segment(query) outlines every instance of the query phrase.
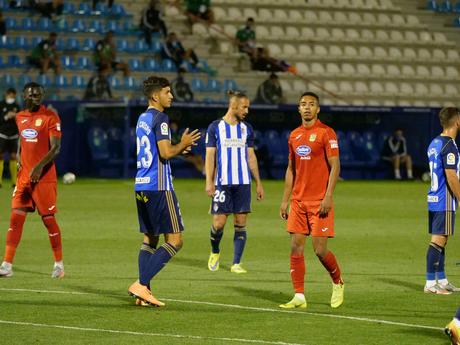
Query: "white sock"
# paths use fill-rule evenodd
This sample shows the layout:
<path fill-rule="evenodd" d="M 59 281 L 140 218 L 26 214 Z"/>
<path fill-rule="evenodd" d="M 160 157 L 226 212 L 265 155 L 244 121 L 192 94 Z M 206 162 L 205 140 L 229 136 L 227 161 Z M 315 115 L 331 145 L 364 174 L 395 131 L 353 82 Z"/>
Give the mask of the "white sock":
<path fill-rule="evenodd" d="M 293 297 L 303 300 L 305 300 L 305 297 L 303 293 L 295 293 L 295 296 Z"/>
<path fill-rule="evenodd" d="M 399 169 L 395 169 L 394 171 L 395 179 L 401 179 L 400 169 L 399 171 Z"/>
<path fill-rule="evenodd" d="M 4 261 L 3 261 L 1 266 L 8 270 L 11 270 L 12 268 L 12 264 L 8 262 Z"/>
<path fill-rule="evenodd" d="M 460 320 L 456 318 L 453 319 L 453 320 L 456 326 L 460 328 Z"/>
<path fill-rule="evenodd" d="M 62 268 L 64 265 L 63 266 L 63 261 L 59 261 L 55 262 L 54 266 L 56 266 L 54 267 L 58 266 Z"/>
<path fill-rule="evenodd" d="M 413 178 L 413 174 L 412 169 L 408 169 L 410 170 L 407 170 L 407 175 L 409 179 L 412 179 Z"/>
<path fill-rule="evenodd" d="M 426 280 L 426 282 L 425 287 L 429 288 L 434 286 L 435 284 L 436 286 L 436 280 Z"/>
<path fill-rule="evenodd" d="M 445 279 L 439 279 L 438 282 L 440 285 L 444 285 L 443 286 L 448 284 L 449 283 L 447 278 L 443 278 Z"/>

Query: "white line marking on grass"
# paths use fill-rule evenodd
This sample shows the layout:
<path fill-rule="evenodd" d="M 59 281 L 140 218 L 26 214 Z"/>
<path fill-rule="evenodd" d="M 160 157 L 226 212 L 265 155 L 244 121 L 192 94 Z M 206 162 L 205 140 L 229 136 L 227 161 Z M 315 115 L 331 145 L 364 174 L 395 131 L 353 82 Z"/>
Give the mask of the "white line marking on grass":
<path fill-rule="evenodd" d="M 392 321 L 361 317 L 342 315 L 322 313 L 315 312 L 283 310 L 270 308 L 254 307 L 239 305 L 219 303 L 203 301 L 184 300 L 167 298 L 162 298 L 162 300 L 167 301 L 191 304 L 196 304 L 214 306 L 228 308 L 245 310 L 261 312 L 280 313 L 295 314 L 315 316 L 350 320 L 390 325 L 414 328 L 437 330 L 443 330 L 443 328 L 437 327 L 414 324 Z M 15 288 L 0 288 L 0 291 L 21 292 L 28 292 L 45 293 L 58 294 L 81 295 L 88 295 L 118 297 L 123 296 L 120 294 L 107 294 L 101 293 L 101 294 L 85 292 L 59 291 L 49 290 L 43 290 Z"/>
<path fill-rule="evenodd" d="M 212 337 L 188 335 L 179 334 L 157 333 L 138 332 L 134 331 L 93 328 L 47 324 L 14 321 L 0 320 L 0 324 L 5 324 L 23 326 L 28 326 L 44 328 L 50 328 L 79 331 L 90 332 L 96 332 L 116 334 L 161 337 L 201 340 L 208 340 L 246 343 L 250 343 L 274 345 L 305 345 L 305 344 L 270 341 L 251 339 L 221 337 Z"/>

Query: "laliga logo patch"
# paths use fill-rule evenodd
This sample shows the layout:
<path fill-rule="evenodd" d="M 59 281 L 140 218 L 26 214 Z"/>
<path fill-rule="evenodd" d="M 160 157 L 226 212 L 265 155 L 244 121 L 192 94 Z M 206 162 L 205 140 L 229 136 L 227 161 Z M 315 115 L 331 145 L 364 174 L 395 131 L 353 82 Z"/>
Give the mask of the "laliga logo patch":
<path fill-rule="evenodd" d="M 304 157 L 308 156 L 311 152 L 311 148 L 309 146 L 305 145 L 302 145 L 296 148 L 296 152 L 299 156 Z"/>
<path fill-rule="evenodd" d="M 450 165 L 455 165 L 455 160 L 456 162 L 455 155 L 454 153 L 449 153 L 447 156 L 447 164 Z"/>
<path fill-rule="evenodd" d="M 169 134 L 168 125 L 166 122 L 163 122 L 160 126 L 161 134 L 163 135 L 167 135 Z"/>
<path fill-rule="evenodd" d="M 25 129 L 21 132 L 21 136 L 26 139 L 34 139 L 38 136 L 38 132 L 34 129 Z"/>

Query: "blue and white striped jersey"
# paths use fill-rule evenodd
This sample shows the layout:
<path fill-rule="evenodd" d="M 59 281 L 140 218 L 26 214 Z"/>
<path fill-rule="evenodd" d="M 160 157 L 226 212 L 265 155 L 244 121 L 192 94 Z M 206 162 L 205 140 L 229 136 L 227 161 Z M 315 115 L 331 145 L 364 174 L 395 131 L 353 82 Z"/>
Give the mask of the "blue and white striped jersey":
<path fill-rule="evenodd" d="M 216 147 L 217 156 L 216 159 L 216 172 L 215 185 L 240 185 L 251 184 L 251 176 L 248 161 L 248 147 L 254 147 L 254 132 L 252 126 L 245 122 L 241 122 L 235 125 L 230 125 L 221 118 L 211 123 L 208 128 L 206 136 L 206 147 Z"/>
<path fill-rule="evenodd" d="M 452 169 L 456 171 L 457 177 L 459 174 L 459 168 L 460 164 L 459 153 L 456 143 L 451 137 L 445 136 L 437 136 L 430 144 L 427 151 L 431 177 L 431 185 L 428 194 L 428 207 L 429 211 L 455 211 L 457 207 L 457 200 L 454 195 L 450 190 L 448 186 L 445 172 L 444 169 Z"/>
<path fill-rule="evenodd" d="M 143 191 L 147 190 L 154 191 L 158 191 L 173 190 L 172 178 L 170 164 L 168 160 L 164 160 L 160 157 L 157 146 L 157 141 L 165 140 L 170 140 L 171 136 L 169 126 L 169 119 L 167 115 L 153 108 L 149 108 L 146 112 L 142 113 L 139 117 L 136 128 L 137 154 L 137 172 L 135 182 L 135 191 Z"/>

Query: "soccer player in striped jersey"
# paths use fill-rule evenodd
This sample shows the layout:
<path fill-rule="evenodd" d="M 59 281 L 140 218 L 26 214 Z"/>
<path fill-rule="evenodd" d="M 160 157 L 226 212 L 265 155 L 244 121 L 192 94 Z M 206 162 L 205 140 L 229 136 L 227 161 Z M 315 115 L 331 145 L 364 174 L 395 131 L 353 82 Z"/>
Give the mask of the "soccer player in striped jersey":
<path fill-rule="evenodd" d="M 459 152 L 455 140 L 460 127 L 460 113 L 458 109 L 453 107 L 442 108 L 439 114 L 440 123 L 443 129 L 442 133 L 430 143 L 427 152 L 431 177 L 431 184 L 428 194 L 429 232 L 431 236 L 426 258 L 427 266 L 426 276 L 425 293 L 442 294 L 449 294 L 453 292 L 460 292 L 460 289 L 452 285 L 448 280 L 445 273 L 445 249 L 448 239 L 454 232 L 455 214 L 460 194 L 459 169 L 460 165 Z"/>
<path fill-rule="evenodd" d="M 171 135 L 168 116 L 164 113 L 164 109 L 170 107 L 173 98 L 168 80 L 160 77 L 152 76 L 143 82 L 143 91 L 148 100 L 148 109 L 139 116 L 136 128 L 137 152 L 137 172 L 135 180 L 135 192 L 140 230 L 144 237 L 139 254 L 139 280 L 133 283 L 128 290 L 129 294 L 137 298 L 135 304 L 144 305 L 165 306 L 152 295 L 150 289 L 150 281 L 182 247 L 182 233 L 184 229 L 177 199 L 173 189 L 172 178 L 169 160 L 173 157 L 189 151 L 200 137 L 198 130 L 190 132 L 186 128 L 179 143 L 175 145 L 171 145 Z M 163 233 L 166 242 L 157 248 L 159 237 Z"/>
<path fill-rule="evenodd" d="M 212 198 L 211 207 L 211 213 L 213 217 L 210 236 L 212 249 L 208 262 L 208 270 L 215 271 L 219 270 L 220 252 L 219 245 L 223 235 L 223 231 L 229 215 L 234 214 L 234 254 L 231 272 L 236 273 L 244 273 L 248 272 L 241 266 L 241 260 L 246 242 L 246 227 L 247 215 L 250 211 L 251 195 L 251 173 L 256 183 L 257 200 L 262 200 L 264 196 L 264 190 L 260 179 L 257 160 L 254 150 L 254 132 L 252 126 L 244 120 L 248 113 L 250 102 L 248 97 L 240 92 L 229 92 L 229 107 L 224 117 L 211 123 L 208 128 L 206 138 L 206 193 Z"/>

